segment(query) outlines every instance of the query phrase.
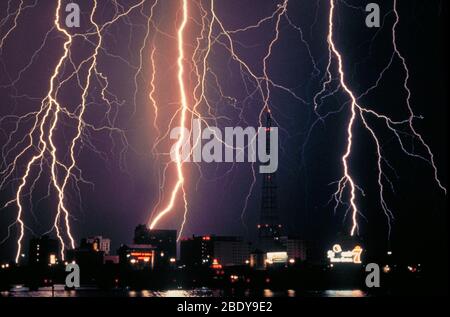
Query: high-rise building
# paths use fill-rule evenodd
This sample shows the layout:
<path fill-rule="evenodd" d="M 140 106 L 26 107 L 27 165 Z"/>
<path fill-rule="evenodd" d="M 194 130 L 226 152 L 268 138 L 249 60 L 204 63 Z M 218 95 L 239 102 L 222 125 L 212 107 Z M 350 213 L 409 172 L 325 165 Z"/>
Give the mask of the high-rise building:
<path fill-rule="evenodd" d="M 205 236 L 194 236 L 191 238 L 182 239 L 180 245 L 180 259 L 183 264 L 190 266 L 208 266 L 215 262 L 223 266 L 242 265 L 249 261 L 251 247 L 249 243 L 244 241 L 242 237 L 232 236 L 221 236 L 207 235 Z"/>
<path fill-rule="evenodd" d="M 243 265 L 249 261 L 250 255 L 251 247 L 250 243 L 244 241 L 242 237 L 232 236 L 212 236 L 213 244 L 213 256 L 220 264 L 224 266 Z"/>
<path fill-rule="evenodd" d="M 176 247 L 177 237 L 177 230 L 150 229 L 145 225 L 138 225 L 135 229 L 134 240 L 134 244 L 144 244 L 151 245 L 155 248 L 156 256 L 159 258 L 158 263 L 170 262 L 176 259 L 177 251 Z"/>
<path fill-rule="evenodd" d="M 28 256 L 30 265 L 53 265 L 58 263 L 58 241 L 50 238 L 46 234 L 40 238 L 31 239 L 29 247 L 29 254 Z"/>
<path fill-rule="evenodd" d="M 119 261 L 122 266 L 135 270 L 140 270 L 153 269 L 156 263 L 155 262 L 157 258 L 155 255 L 156 248 L 154 246 L 146 244 L 133 244 L 131 245 L 123 245 L 119 248 L 118 253 L 119 257 Z"/>
<path fill-rule="evenodd" d="M 267 252 L 279 251 L 283 249 L 283 247 L 280 243 L 280 241 L 282 226 L 279 219 L 277 207 L 277 196 L 276 173 L 264 173 L 262 181 L 262 194 L 260 218 L 258 226 L 258 245 L 261 250 Z M 268 110 L 266 121 L 266 153 L 270 153 L 270 135 L 272 127 L 272 124 L 270 112 Z"/>
<path fill-rule="evenodd" d="M 109 255 L 110 254 L 110 250 L 111 240 L 107 238 L 105 238 L 101 236 L 93 236 L 95 237 L 90 237 L 86 239 L 86 243 L 92 245 L 93 250 L 96 251 L 103 251 L 105 255 Z"/>
<path fill-rule="evenodd" d="M 100 244 L 97 238 L 82 238 L 79 245 L 76 249 L 67 250 L 67 261 L 69 262 L 74 261 L 82 267 L 85 267 L 84 271 L 88 270 L 92 274 L 104 261 L 104 256 L 105 252 L 102 250 L 100 250 Z"/>
<path fill-rule="evenodd" d="M 300 261 L 306 261 L 307 257 L 307 242 L 299 237 L 293 236 L 283 236 L 285 237 L 281 237 L 281 241 L 284 246 L 286 247 L 286 251 L 289 259 L 291 260 Z"/>
<path fill-rule="evenodd" d="M 192 238 L 185 238 L 180 241 L 180 260 L 184 265 L 191 266 L 207 266 L 211 264 L 214 258 L 213 251 L 213 242 L 210 236 L 192 236 Z"/>

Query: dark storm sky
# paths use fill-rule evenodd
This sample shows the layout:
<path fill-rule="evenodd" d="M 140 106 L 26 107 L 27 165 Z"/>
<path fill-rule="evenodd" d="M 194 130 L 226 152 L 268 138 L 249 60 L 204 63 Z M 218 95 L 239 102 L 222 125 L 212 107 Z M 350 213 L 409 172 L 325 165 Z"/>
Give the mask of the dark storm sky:
<path fill-rule="evenodd" d="M 75 193 L 71 191 L 69 206 L 73 212 L 72 226 L 76 239 L 89 235 L 100 234 L 111 238 L 114 246 L 131 241 L 134 227 L 147 221 L 158 194 L 157 169 L 161 167 L 149 153 L 155 133 L 152 129 L 153 114 L 146 98 L 148 83 L 145 77 L 139 88 L 135 112 L 133 116 L 134 69 L 120 60 L 101 53 L 98 64 L 110 78 L 111 88 L 124 103 L 120 108 L 116 125 L 125 131 L 129 144 L 122 162 L 120 138 L 114 137 L 116 147 L 106 134 L 90 134 L 92 142 L 106 157 L 96 154 L 86 146 L 79 156 L 79 165 L 87 179 L 93 182 L 95 187 L 81 184 L 81 206 Z M 286 231 L 328 244 L 340 233 L 348 233 L 351 225 L 340 208 L 336 214 L 328 202 L 336 187 L 329 184 L 339 179 L 343 173 L 339 158 L 345 150 L 346 124 L 349 112 L 347 107 L 318 125 L 308 134 L 315 118 L 310 105 L 302 103 L 274 88 L 271 101 L 274 116 L 282 129 L 278 189 L 279 212 Z M 434 153 L 442 184 L 447 185 L 447 73 L 445 21 L 449 15 L 446 1 L 399 1 L 398 7 L 400 18 L 397 35 L 399 48 L 407 61 L 411 76 L 412 103 L 415 113 L 425 118 L 414 122 Z M 387 188 L 386 198 L 395 215 L 390 244 L 407 255 L 424 253 L 431 245 L 441 249 L 446 228 L 446 198 L 433 179 L 433 171 L 427 163 L 404 155 L 392 133 L 387 133 L 382 123 L 373 121 L 386 157 L 395 169 L 386 171 L 394 186 L 394 194 Z M 208 233 L 254 235 L 260 204 L 260 182 L 258 178 L 244 218 L 249 234 L 241 222 L 243 202 L 251 181 L 250 164 L 242 163 L 225 175 L 228 165 L 203 165 L 204 178 L 199 180 L 198 171 L 192 167 L 187 168 L 189 212 L 184 235 Z M 268 70 L 273 80 L 290 88 L 309 103 L 320 88 L 320 78 L 324 73 L 328 57 L 327 42 L 328 1 L 291 1 L 288 7 L 289 18 L 300 27 L 321 73 L 320 77 L 312 77 L 312 63 L 298 33 L 283 18 L 280 25 L 280 38 L 274 47 Z M 391 1 L 379 1 L 383 23 L 382 29 L 369 29 L 364 25 L 365 13 L 338 0 L 335 23 L 335 41 L 343 56 L 348 85 L 358 95 L 372 85 L 392 54 L 391 29 L 394 19 Z M 366 198 L 358 197 L 358 204 L 367 221 L 360 217 L 360 236 L 372 249 L 383 250 L 388 246 L 386 219 L 377 200 L 375 148 L 368 132 L 357 122 L 354 128 L 354 147 L 350 162 L 355 181 L 366 191 Z M 52 24 L 55 4 L 49 1 L 38 1 L 37 7 L 26 11 L 19 21 L 19 26 L 6 44 L 1 54 L 0 85 L 7 85 L 28 62 Z M 39 98 L 45 96 L 48 79 L 62 50 L 63 40 L 52 31 L 44 49 L 14 88 L 0 88 L 1 115 L 26 112 L 39 106 Z M 397 120 L 406 118 L 405 92 L 402 88 L 404 73 L 397 58 L 378 89 L 360 102 Z M 137 12 L 110 28 L 105 36 L 105 46 L 111 54 L 119 55 L 135 66 L 139 61 L 139 50 L 144 34 L 145 19 Z M 240 99 L 248 125 L 257 125 L 257 116 L 263 103 L 257 99 L 243 101 L 245 96 L 236 65 L 232 64 L 221 47 L 213 49 L 209 64 L 221 76 L 223 91 Z M 233 29 L 256 23 L 259 19 L 272 13 L 276 5 L 276 1 L 246 0 L 218 1 L 215 10 L 226 28 Z M 155 39 L 161 82 L 157 94 L 167 111 L 173 111 L 178 92 L 172 78 L 175 69 L 173 40 L 160 36 Z M 267 23 L 261 28 L 236 37 L 238 53 L 259 75 L 262 71 L 261 59 L 273 34 L 273 23 Z M 37 202 L 47 189 L 44 177 L 36 191 L 34 218 L 29 210 L 24 213 L 28 223 L 38 235 L 45 231 L 54 214 L 55 198 Z M 164 1 L 155 10 L 155 20 L 165 32 L 174 35 L 178 1 Z M 16 210 L 13 206 L 0 212 L 0 237 L 7 235 L 7 226 L 14 218 Z M 347 99 L 342 93 L 324 101 L 322 111 L 338 110 Z M 15 230 L 10 239 L 0 247 L 0 258 L 9 258 L 14 251 Z M 61 99 L 68 104 L 79 102 L 79 94 L 68 85 L 62 94 Z M 73 53 L 75 59 L 83 58 L 92 47 L 78 42 Z M 176 216 L 162 223 L 161 227 L 178 228 L 181 220 L 177 209 Z M 100 21 L 111 19 L 111 8 L 104 4 L 96 18 Z M 17 184 L 0 193 L 1 203 L 9 200 Z M 81 5 L 83 13 L 82 23 L 89 24 L 90 7 Z M 100 122 L 101 110 L 97 108 L 88 114 L 93 122 Z M 347 3 L 362 8 L 370 1 L 351 1 Z M 6 16 L 6 0 L 0 4 L 0 17 Z M 59 130 L 60 144 L 64 144 L 64 126 Z M 244 125 L 233 112 L 234 124 Z M 144 77 L 150 74 L 146 60 Z M 3 131 L 11 131 L 11 124 L 6 124 Z M 126 7 L 135 1 L 122 1 Z M 0 138 L 2 145 L 7 138 L 2 134 Z"/>

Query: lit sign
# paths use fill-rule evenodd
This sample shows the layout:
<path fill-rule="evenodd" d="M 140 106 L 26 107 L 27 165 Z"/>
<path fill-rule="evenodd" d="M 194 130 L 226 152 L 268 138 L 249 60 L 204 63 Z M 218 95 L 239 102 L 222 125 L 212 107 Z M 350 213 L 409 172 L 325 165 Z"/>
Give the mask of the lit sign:
<path fill-rule="evenodd" d="M 213 259 L 213 261 L 211 265 L 211 268 L 216 269 L 221 269 L 222 267 L 223 266 L 219 263 L 218 259 Z"/>
<path fill-rule="evenodd" d="M 287 263 L 288 259 L 288 257 L 287 252 L 268 252 L 266 262 L 270 264 L 275 263 Z"/>
<path fill-rule="evenodd" d="M 351 263 L 360 264 L 361 262 L 361 254 L 363 250 L 360 246 L 356 246 L 350 251 L 343 251 L 340 245 L 339 244 L 335 244 L 332 249 L 327 252 L 327 256 L 330 260 L 331 263 Z"/>
<path fill-rule="evenodd" d="M 132 251 L 131 256 L 138 259 L 139 260 L 143 260 L 145 262 L 149 262 L 150 260 L 153 256 L 153 252 L 133 252 Z"/>
<path fill-rule="evenodd" d="M 132 251 L 131 256 L 136 257 L 149 257 L 153 256 L 153 253 L 151 252 L 133 252 Z"/>
<path fill-rule="evenodd" d="M 56 256 L 54 254 L 50 254 L 49 264 L 53 265 L 56 264 Z"/>

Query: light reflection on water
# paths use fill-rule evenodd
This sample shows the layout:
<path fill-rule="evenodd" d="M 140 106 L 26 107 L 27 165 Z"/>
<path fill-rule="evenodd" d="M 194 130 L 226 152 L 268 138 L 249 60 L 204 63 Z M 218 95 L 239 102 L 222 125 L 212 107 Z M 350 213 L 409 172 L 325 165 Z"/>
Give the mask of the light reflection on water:
<path fill-rule="evenodd" d="M 54 291 L 50 287 L 40 288 L 35 291 L 31 291 L 27 288 L 18 286 L 13 287 L 10 291 L 4 291 L 0 292 L 0 297 L 90 297 L 215 297 L 228 296 L 221 290 L 214 290 L 206 288 L 202 288 L 190 290 L 177 289 L 160 291 L 146 290 L 121 290 L 121 289 L 105 291 L 93 288 L 91 289 L 65 290 L 63 286 L 56 285 Z M 361 290 L 330 290 L 305 292 L 299 293 L 291 289 L 284 291 L 277 291 L 269 289 L 265 289 L 260 291 L 246 290 L 242 293 L 246 297 L 259 296 L 266 297 L 294 297 L 298 296 L 313 297 L 363 297 L 368 296 L 367 293 Z"/>
<path fill-rule="evenodd" d="M 325 296 L 323 297 L 364 297 L 368 295 L 364 292 L 360 290 L 328 290 L 324 292 Z"/>

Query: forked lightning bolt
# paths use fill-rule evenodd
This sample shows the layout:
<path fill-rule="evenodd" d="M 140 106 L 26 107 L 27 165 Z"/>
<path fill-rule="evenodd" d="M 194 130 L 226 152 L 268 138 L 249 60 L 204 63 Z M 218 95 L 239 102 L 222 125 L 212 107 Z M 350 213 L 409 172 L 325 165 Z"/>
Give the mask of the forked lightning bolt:
<path fill-rule="evenodd" d="M 77 166 L 77 155 L 82 146 L 88 146 L 95 152 L 100 154 L 89 140 L 85 130 L 99 131 L 104 130 L 120 134 L 125 146 L 127 141 L 121 130 L 114 127 L 109 113 L 114 102 L 114 95 L 108 91 L 108 79 L 98 68 L 97 59 L 102 46 L 102 30 L 109 24 L 128 13 L 117 14 L 114 19 L 100 27 L 95 21 L 98 3 L 94 0 L 89 22 L 94 26 L 94 31 L 83 34 L 70 34 L 61 21 L 62 1 L 58 0 L 54 16 L 54 29 L 62 35 L 64 39 L 62 55 L 58 59 L 48 83 L 48 89 L 45 97 L 41 101 L 39 110 L 19 116 L 4 117 L 1 121 L 9 119 L 15 120 L 15 129 L 10 133 L 7 141 L 2 148 L 3 160 L 2 164 L 0 189 L 4 189 L 7 184 L 15 182 L 15 174 L 20 172 L 23 160 L 26 161 L 16 192 L 15 197 L 6 203 L 5 207 L 16 205 L 17 213 L 15 223 L 18 227 L 17 247 L 15 261 L 19 263 L 26 227 L 24 197 L 31 196 L 37 182 L 44 174 L 44 168 L 48 167 L 50 178 L 50 185 L 56 192 L 57 202 L 55 215 L 52 228 L 48 231 L 55 230 L 60 243 L 60 258 L 64 261 L 66 244 L 75 249 L 75 242 L 70 223 L 72 217 L 68 205 L 67 196 L 68 186 L 72 181 L 74 186 L 79 191 L 77 182 L 86 182 L 83 178 L 80 170 Z M 85 121 L 85 114 L 89 103 L 87 98 L 94 80 L 101 85 L 101 98 L 109 107 L 106 117 L 110 125 L 96 126 Z M 59 95 L 64 85 L 72 79 L 76 79 L 80 88 L 81 102 L 73 111 L 61 103 Z M 76 38 L 81 38 L 94 45 L 94 51 L 76 65 L 73 61 L 71 55 L 71 48 Z M 62 125 L 67 120 L 74 120 L 76 128 L 74 135 L 70 139 L 68 149 L 61 149 L 56 140 Z M 19 71 L 17 78 L 3 88 L 13 88 L 21 79 L 21 75 L 28 70 L 31 64 L 40 53 L 48 40 L 49 30 L 41 46 L 35 51 L 29 64 Z M 22 0 L 20 6 L 16 11 L 13 25 L 2 37 L 2 49 L 18 24 L 18 19 L 23 10 L 34 6 L 23 6 Z M 15 144 L 12 139 L 21 126 L 31 119 L 33 124 L 28 133 Z M 72 73 L 67 74 L 67 65 L 73 65 Z M 92 43 L 88 36 L 95 36 L 96 40 Z M 8 156 L 13 156 L 12 162 L 7 162 Z M 64 162 L 65 155 L 69 156 L 68 162 Z M 81 72 L 83 67 L 87 68 L 86 73 Z M 51 195 L 49 186 L 49 192 L 47 196 Z M 14 156 L 14 151 L 19 151 Z"/>
<path fill-rule="evenodd" d="M 370 134 L 374 142 L 377 167 L 377 178 L 380 206 L 387 218 L 389 233 L 394 216 L 385 198 L 385 182 L 393 186 L 384 171 L 384 167 L 393 168 L 383 155 L 382 143 L 370 119 L 381 120 L 396 137 L 402 149 L 407 155 L 423 159 L 433 167 L 437 184 L 445 191 L 440 181 L 432 152 L 419 133 L 415 130 L 413 122 L 416 117 L 410 104 L 411 92 L 408 87 L 409 71 L 404 58 L 397 47 L 396 28 L 399 22 L 399 17 L 394 0 L 393 11 L 396 19 L 392 27 L 393 54 L 390 63 L 382 70 L 376 83 L 360 95 L 356 95 L 348 84 L 345 69 L 345 57 L 341 54 L 335 39 L 334 29 L 335 11 L 338 0 L 329 0 L 328 30 L 326 40 L 328 44 L 328 62 L 320 85 L 321 89 L 313 97 L 311 101 L 307 101 L 292 89 L 273 81 L 269 73 L 270 67 L 269 62 L 278 41 L 282 35 L 280 27 L 283 20 L 293 29 L 299 33 L 301 41 L 307 50 L 313 68 L 312 79 L 317 78 L 321 71 L 311 51 L 309 43 L 305 39 L 302 28 L 295 24 L 288 15 L 288 1 L 282 1 L 271 14 L 250 25 L 233 30 L 227 30 L 216 11 L 215 1 L 211 0 L 207 6 L 200 0 L 197 5 L 200 19 L 195 20 L 201 27 L 191 59 L 191 67 L 194 71 L 195 86 L 191 93 L 194 99 L 193 106 L 188 108 L 180 101 L 180 107 L 172 118 L 169 127 L 171 127 L 177 115 L 183 117 L 184 110 L 188 110 L 193 117 L 199 118 L 208 126 L 208 119 L 216 122 L 219 118 L 214 115 L 214 103 L 208 95 L 207 85 L 214 85 L 222 98 L 242 114 L 243 109 L 236 106 L 239 102 L 237 98 L 225 95 L 220 82 L 221 78 L 213 71 L 214 67 L 209 61 L 216 45 L 223 48 L 228 52 L 232 62 L 238 64 L 241 71 L 240 76 L 248 81 L 243 81 L 248 93 L 247 99 L 258 96 L 261 106 L 259 114 L 259 123 L 261 127 L 264 111 L 271 111 L 271 90 L 276 89 L 288 94 L 299 104 L 311 106 L 319 121 L 324 122 L 333 112 L 321 115 L 321 107 L 326 99 L 342 90 L 350 100 L 339 111 L 345 110 L 348 104 L 349 115 L 346 127 L 346 146 L 340 162 L 343 169 L 343 176 L 337 181 L 338 187 L 333 196 L 335 203 L 335 212 L 341 204 L 348 206 L 347 211 L 351 213 L 350 236 L 355 235 L 358 229 L 358 216 L 362 214 L 357 206 L 358 193 L 364 194 L 364 190 L 356 183 L 351 164 L 354 144 L 355 124 L 358 120 Z M 360 100 L 377 87 L 385 72 L 391 65 L 394 57 L 400 58 L 406 75 L 403 87 L 407 93 L 406 101 L 410 115 L 402 121 L 395 121 L 387 116 L 361 104 Z M 236 35 L 261 28 L 266 23 L 273 23 L 273 36 L 270 40 L 260 64 L 260 70 L 252 68 L 237 52 L 235 47 L 242 44 L 232 39 Z M 171 191 L 169 203 L 154 216 L 156 208 L 152 212 L 150 228 L 154 228 L 163 217 L 176 208 L 177 193 L 182 193 L 184 204 L 184 216 L 181 230 L 186 222 L 187 209 L 186 192 L 181 186 L 184 181 L 182 165 L 178 157 L 176 164 L 177 170 L 177 181 Z M 411 133 L 426 150 L 428 157 L 407 150 L 398 129 L 405 125 L 409 126 Z M 246 210 L 256 182 L 256 174 L 252 164 L 252 180 L 247 194 L 245 198 L 241 217 L 243 222 Z M 170 163 L 166 163 L 162 173 L 162 182 L 157 207 L 161 203 L 166 181 L 166 172 L 169 168 Z M 184 19 L 178 30 L 178 47 L 179 57 L 185 55 L 179 46 L 183 39 L 179 34 L 185 26 Z M 186 93 L 187 84 L 177 79 L 181 96 Z M 156 143 L 155 147 L 169 134 L 169 128 Z M 182 1 L 183 17 L 186 12 L 186 3 Z M 337 77 L 332 68 L 335 61 L 337 66 Z M 151 95 L 156 88 L 153 76 Z M 176 144 L 177 154 L 181 149 L 181 143 Z M 193 17 L 195 5 L 192 5 L 190 12 Z M 354 9 L 361 9 L 341 2 Z M 182 69 L 180 63 L 178 59 L 178 70 Z M 248 89 L 249 81 L 254 89 Z M 155 69 L 152 57 L 152 69 Z M 240 119 L 246 122 L 241 114 Z M 152 105 L 157 103 L 152 99 Z M 204 111 L 200 110 L 202 103 Z M 201 141 L 197 138 L 194 143 Z M 159 109 L 155 108 L 155 115 Z"/>
<path fill-rule="evenodd" d="M 181 151 L 184 142 L 187 111 L 188 111 L 188 103 L 184 77 L 185 75 L 185 68 L 184 64 L 185 60 L 184 43 L 184 32 L 188 19 L 188 9 L 187 0 L 182 0 L 182 20 L 177 33 L 178 47 L 178 57 L 177 61 L 178 71 L 178 75 L 177 75 L 180 99 L 180 119 L 179 124 L 181 128 L 181 133 L 180 137 L 177 141 L 174 149 L 176 160 L 175 162 L 176 166 L 177 180 L 170 196 L 170 200 L 167 206 L 162 210 L 157 212 L 155 217 L 150 224 L 150 229 L 153 229 L 162 217 L 173 209 L 178 192 L 182 192 L 185 213 L 183 214 L 186 215 L 188 206 L 184 186 L 183 164 Z M 185 216 L 179 233 L 181 234 L 184 223 L 186 219 Z"/>
<path fill-rule="evenodd" d="M 273 96 L 284 94 L 292 104 L 308 108 L 315 117 L 311 126 L 298 128 L 308 132 L 305 145 L 317 124 L 323 124 L 339 111 L 347 114 L 345 122 L 345 145 L 336 164 L 343 170 L 336 183 L 337 188 L 332 195 L 336 211 L 343 205 L 351 217 L 350 236 L 357 234 L 359 217 L 363 215 L 357 202 L 364 197 L 363 186 L 359 185 L 352 163 L 360 158 L 355 155 L 355 137 L 360 137 L 357 127 L 362 126 L 368 133 L 373 142 L 377 173 L 377 197 L 390 229 L 394 215 L 386 198 L 386 185 L 393 186 L 385 172 L 386 168 L 393 169 L 383 151 L 383 142 L 378 131 L 381 122 L 388 132 L 393 134 L 401 149 L 407 156 L 423 160 L 433 169 L 435 183 L 446 193 L 446 188 L 441 182 L 433 153 L 413 123 L 419 118 L 413 111 L 413 93 L 410 88 L 411 75 L 406 59 L 400 49 L 397 29 L 400 22 L 397 1 L 393 0 L 393 9 L 385 15 L 393 14 L 395 20 L 392 26 L 392 53 L 389 62 L 380 72 L 376 81 L 363 92 L 356 92 L 349 81 L 348 64 L 351 63 L 342 52 L 336 36 L 336 9 L 341 4 L 353 9 L 361 9 L 338 0 L 328 0 L 326 36 L 319 38 L 325 45 L 325 65 L 321 64 L 300 25 L 296 23 L 288 0 L 278 1 L 269 14 L 234 29 L 227 26 L 215 0 L 176 0 L 174 12 L 163 12 L 176 17 L 174 27 L 167 30 L 156 21 L 162 1 L 137 0 L 127 7 L 114 0 L 110 3 L 114 15 L 105 20 L 102 16 L 102 2 L 95 0 L 90 4 L 89 28 L 83 32 L 65 27 L 62 15 L 64 1 L 58 0 L 52 26 L 26 65 L 0 87 L 16 91 L 22 79 L 51 40 L 51 36 L 55 31 L 63 41 L 61 54 L 55 61 L 43 95 L 36 106 L 37 110 L 4 116 L 0 120 L 0 125 L 13 124 L 2 147 L 2 160 L 0 164 L 0 191 L 13 186 L 15 194 L 4 207 L 14 207 L 17 214 L 9 229 L 17 224 L 18 232 L 15 262 L 19 262 L 26 230 L 32 230 L 27 224 L 26 210 L 34 215 L 31 197 L 39 180 L 48 175 L 49 188 L 46 198 L 56 194 L 55 213 L 50 231 L 54 230 L 60 242 L 61 260 L 67 247 L 75 248 L 75 241 L 71 224 L 74 213 L 71 208 L 70 193 L 73 189 L 79 193 L 78 182 L 86 182 L 76 159 L 84 147 L 104 158 L 108 156 L 97 149 L 89 137 L 92 132 L 108 131 L 114 148 L 116 134 L 121 140 L 123 157 L 128 145 L 124 131 L 116 127 L 119 107 L 131 107 L 133 115 L 139 107 L 148 107 L 152 116 L 147 119 L 154 131 L 153 144 L 149 150 L 158 164 L 158 196 L 150 209 L 150 218 L 145 211 L 149 229 L 161 227 L 166 219 L 182 217 L 178 238 L 180 238 L 189 218 L 189 196 L 194 183 L 204 179 L 201 163 L 194 162 L 198 173 L 193 173 L 183 159 L 184 140 L 192 137 L 195 145 L 201 142 L 201 136 L 185 135 L 193 119 L 200 119 L 205 126 L 219 126 L 225 122 L 252 123 L 263 127 L 266 112 L 270 112 L 274 122 L 285 135 L 291 135 L 278 121 L 287 115 Z M 291 45 L 302 45 L 312 70 L 308 80 L 312 87 L 318 87 L 310 97 L 304 97 L 297 87 L 291 87 L 272 76 L 274 61 L 284 53 L 279 44 L 285 37 L 287 30 L 295 33 L 299 41 Z M 401 88 L 406 95 L 407 112 L 402 120 L 396 120 L 376 110 L 376 105 L 366 105 L 371 92 L 379 88 L 385 74 L 396 62 L 400 63 L 404 76 Z M 111 26 L 121 21 L 130 26 L 134 12 L 146 21 L 138 26 L 145 31 L 137 51 L 137 63 L 109 51 L 105 42 Z M 101 58 L 110 58 L 126 65 L 134 71 L 132 99 L 127 102 L 112 91 L 107 69 L 101 69 Z M 38 5 L 36 1 L 29 4 L 20 0 L 15 8 L 9 0 L 6 16 L 0 19 L 0 57 L 5 52 L 5 48 L 18 30 L 25 10 L 32 10 Z M 240 36 L 264 29 L 265 42 L 260 45 L 262 52 L 261 57 L 251 60 L 240 50 L 246 47 Z M 228 69 L 236 83 L 241 86 L 245 97 L 229 91 L 223 70 L 216 62 L 225 55 Z M 241 220 L 245 223 L 245 214 L 257 180 L 254 164 L 249 167 L 249 185 L 242 203 Z M 174 106 L 159 99 L 164 92 L 163 79 L 170 72 L 177 81 L 173 86 Z M 79 104 L 66 104 L 61 96 L 71 82 L 78 88 Z M 179 126 L 181 134 L 173 147 L 175 158 L 173 162 L 167 158 L 170 130 Z M 341 92 L 347 98 L 339 110 L 330 110 L 325 100 Z M 100 124 L 88 122 L 89 110 L 103 105 L 104 117 Z M 74 46 L 81 42 L 89 48 L 89 52 L 79 61 L 74 60 Z M 62 146 L 59 141 L 66 125 L 76 128 L 64 138 L 68 145 Z M 157 37 L 173 42 L 173 50 L 166 52 Z M 414 138 L 416 147 L 409 149 L 404 139 L 405 131 L 407 135 Z M 145 103 L 140 103 L 141 86 L 145 86 Z M 166 58 L 173 67 L 162 67 L 162 57 Z M 234 168 L 234 164 L 224 174 L 217 177 L 227 177 Z M 312 31 L 318 22 L 319 1 Z M 223 105 L 228 107 L 226 116 L 218 109 Z M 237 151 L 242 150 L 231 144 L 223 144 Z M 252 118 L 246 114 L 251 107 Z M 31 207 L 27 209 L 26 196 Z M 36 99 L 25 96 L 28 101 Z M 416 152 L 419 147 L 424 153 Z"/>
<path fill-rule="evenodd" d="M 317 110 L 316 98 L 325 91 L 325 87 L 332 81 L 332 75 L 330 69 L 333 55 L 337 59 L 338 67 L 338 78 L 340 85 L 349 98 L 350 115 L 347 126 L 347 142 L 345 152 L 341 159 L 343 168 L 343 176 L 338 182 L 338 189 L 334 194 L 334 198 L 336 202 L 336 209 L 339 204 L 346 204 L 343 200 L 344 191 L 348 188 L 352 224 L 349 235 L 353 236 L 358 228 L 358 224 L 357 217 L 360 212 L 357 206 L 356 199 L 357 190 L 364 192 L 357 186 L 351 173 L 350 162 L 350 157 L 352 153 L 353 142 L 353 133 L 355 121 L 360 118 L 363 125 L 369 132 L 375 142 L 376 148 L 378 176 L 378 181 L 380 205 L 388 220 L 389 233 L 391 229 L 391 219 L 394 217 L 384 198 L 384 190 L 383 179 L 385 176 L 382 166 L 385 160 L 383 156 L 380 141 L 374 130 L 369 124 L 365 116 L 369 114 L 384 121 L 388 129 L 394 133 L 403 151 L 408 155 L 420 158 L 430 163 L 434 171 L 435 180 L 439 187 L 446 193 L 446 189 L 441 183 L 438 177 L 437 167 L 434 162 L 434 157 L 429 146 L 425 142 L 422 137 L 416 130 L 412 122 L 416 117 L 410 104 L 411 92 L 408 86 L 409 72 L 405 59 L 398 50 L 396 35 L 396 28 L 399 22 L 399 17 L 397 9 L 397 1 L 393 0 L 393 11 L 395 15 L 395 21 L 392 28 L 392 42 L 394 51 L 391 59 L 389 63 L 382 71 L 375 85 L 371 87 L 359 97 L 358 98 L 347 84 L 344 68 L 344 60 L 336 45 L 334 37 L 334 20 L 336 0 L 330 0 L 330 6 L 328 36 L 328 46 L 330 51 L 327 69 L 326 73 L 328 77 L 324 82 L 322 90 L 315 96 L 315 110 Z M 366 95 L 371 90 L 376 88 L 384 73 L 391 65 L 394 57 L 398 57 L 401 61 L 405 74 L 405 78 L 403 83 L 403 87 L 407 93 L 406 102 L 409 113 L 408 118 L 402 121 L 395 121 L 386 116 L 366 107 L 361 106 L 358 102 L 359 98 Z M 399 132 L 394 126 L 399 126 L 408 124 L 410 130 L 413 135 L 425 149 L 429 157 L 427 158 L 421 155 L 412 153 L 405 148 Z M 327 95 L 335 94 L 336 90 Z"/>

